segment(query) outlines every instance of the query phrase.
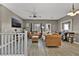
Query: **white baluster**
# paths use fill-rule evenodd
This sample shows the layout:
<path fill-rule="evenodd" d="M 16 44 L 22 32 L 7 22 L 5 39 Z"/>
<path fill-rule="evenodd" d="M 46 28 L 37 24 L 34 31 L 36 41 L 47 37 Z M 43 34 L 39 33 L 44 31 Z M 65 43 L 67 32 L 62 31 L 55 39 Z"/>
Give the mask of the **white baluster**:
<path fill-rule="evenodd" d="M 24 50 L 23 45 L 23 34 L 21 34 L 21 54 L 23 54 L 23 48 Z"/>
<path fill-rule="evenodd" d="M 16 46 L 17 48 L 16 43 L 16 33 L 15 36 L 15 55 L 16 53 Z"/>
<path fill-rule="evenodd" d="M 8 34 L 8 53 L 10 56 L 10 34 Z"/>
<path fill-rule="evenodd" d="M 13 34 L 11 34 L 11 43 L 12 41 L 11 45 L 12 49 L 11 47 L 11 54 L 13 54 Z"/>
<path fill-rule="evenodd" d="M 25 31 L 24 42 L 24 55 L 27 55 L 28 54 L 27 49 L 27 31 Z"/>
<path fill-rule="evenodd" d="M 2 45 L 1 51 L 2 56 L 3 54 L 3 34 L 1 34 L 1 47 Z"/>
<path fill-rule="evenodd" d="M 20 54 L 20 32 L 18 35 L 18 54 Z"/>
<path fill-rule="evenodd" d="M 7 40 L 6 42 L 7 38 L 7 35 L 5 34 L 4 38 L 5 36 L 5 56 L 7 53 L 7 46 L 6 44 Z"/>

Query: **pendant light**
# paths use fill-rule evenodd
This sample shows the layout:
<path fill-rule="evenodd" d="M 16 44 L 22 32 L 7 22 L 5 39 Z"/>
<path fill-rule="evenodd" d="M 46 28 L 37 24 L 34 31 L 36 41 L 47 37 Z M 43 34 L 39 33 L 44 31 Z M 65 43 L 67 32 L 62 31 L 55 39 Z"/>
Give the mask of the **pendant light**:
<path fill-rule="evenodd" d="M 75 15 L 79 14 L 79 10 L 75 10 L 74 6 L 74 2 L 72 5 L 72 11 L 70 11 L 67 15 L 71 16 L 75 16 Z"/>

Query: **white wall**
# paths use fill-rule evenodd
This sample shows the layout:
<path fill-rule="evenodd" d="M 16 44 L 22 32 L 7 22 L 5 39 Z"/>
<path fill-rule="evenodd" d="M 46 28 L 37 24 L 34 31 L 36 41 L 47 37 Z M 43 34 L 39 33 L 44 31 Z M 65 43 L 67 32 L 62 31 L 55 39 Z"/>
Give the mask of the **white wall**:
<path fill-rule="evenodd" d="M 77 33 L 79 33 L 79 15 L 77 15 L 77 16 L 73 18 L 73 31 Z"/>
<path fill-rule="evenodd" d="M 72 29 L 72 19 L 68 19 L 60 22 L 60 28 L 61 26 L 60 30 L 63 31 L 62 26 L 63 23 L 70 22 L 70 30 L 69 30 L 71 33 Z"/>
<path fill-rule="evenodd" d="M 32 24 L 30 23 L 35 24 L 42 24 L 40 23 L 45 24 L 49 24 L 47 23 L 51 24 L 51 32 L 54 33 L 56 31 L 58 31 L 58 22 L 55 20 L 40 20 L 36 19 L 38 20 L 28 20 L 24 21 L 24 25 L 25 23 L 24 27 L 26 27 L 26 30 L 30 30 L 30 28 L 28 28 L 25 26 L 27 23 Z"/>
<path fill-rule="evenodd" d="M 11 18 L 14 17 L 18 18 L 21 22 L 23 25 L 22 19 L 18 16 L 5 7 L 4 6 L 0 6 L 1 10 L 0 8 L 1 14 L 0 13 L 1 17 L 1 32 L 14 32 L 14 30 L 15 28 L 11 27 Z M 23 29 L 21 28 L 16 28 L 19 32 Z"/>
<path fill-rule="evenodd" d="M 1 8 L 0 9 L 0 33 L 1 31 Z M 1 7 L 1 4 L 0 6 Z"/>
<path fill-rule="evenodd" d="M 72 31 L 76 33 L 74 34 L 77 34 L 76 39 L 77 37 L 76 42 L 79 42 L 79 15 L 76 16 L 72 17 L 67 16 L 62 18 L 58 21 L 58 26 L 59 24 L 58 28 L 60 32 L 61 30 L 61 24 L 60 26 L 61 22 L 72 19 Z"/>
<path fill-rule="evenodd" d="M 60 26 L 61 22 L 72 19 L 72 31 L 76 32 L 74 33 L 79 33 L 79 15 L 78 15 L 74 17 L 70 17 L 68 16 L 61 18 L 58 22 L 58 26 L 59 24 L 58 29 L 60 32 L 61 30 L 61 24 Z"/>

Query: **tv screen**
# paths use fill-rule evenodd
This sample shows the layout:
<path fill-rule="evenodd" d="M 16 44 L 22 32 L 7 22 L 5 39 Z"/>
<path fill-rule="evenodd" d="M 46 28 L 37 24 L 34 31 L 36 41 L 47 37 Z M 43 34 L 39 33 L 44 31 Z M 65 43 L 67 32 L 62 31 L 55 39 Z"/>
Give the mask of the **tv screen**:
<path fill-rule="evenodd" d="M 21 28 L 21 24 L 20 21 L 14 18 L 12 18 L 12 27 L 14 27 Z"/>

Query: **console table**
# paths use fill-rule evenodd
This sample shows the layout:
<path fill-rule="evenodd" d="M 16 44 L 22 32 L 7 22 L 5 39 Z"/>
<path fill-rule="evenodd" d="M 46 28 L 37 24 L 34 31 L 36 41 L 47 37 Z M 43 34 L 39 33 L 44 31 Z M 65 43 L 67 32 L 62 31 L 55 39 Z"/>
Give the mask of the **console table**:
<path fill-rule="evenodd" d="M 73 32 L 67 32 L 65 33 L 64 34 L 64 38 L 65 36 L 64 41 L 65 41 L 73 43 L 74 39 L 73 41 L 75 33 Z"/>

